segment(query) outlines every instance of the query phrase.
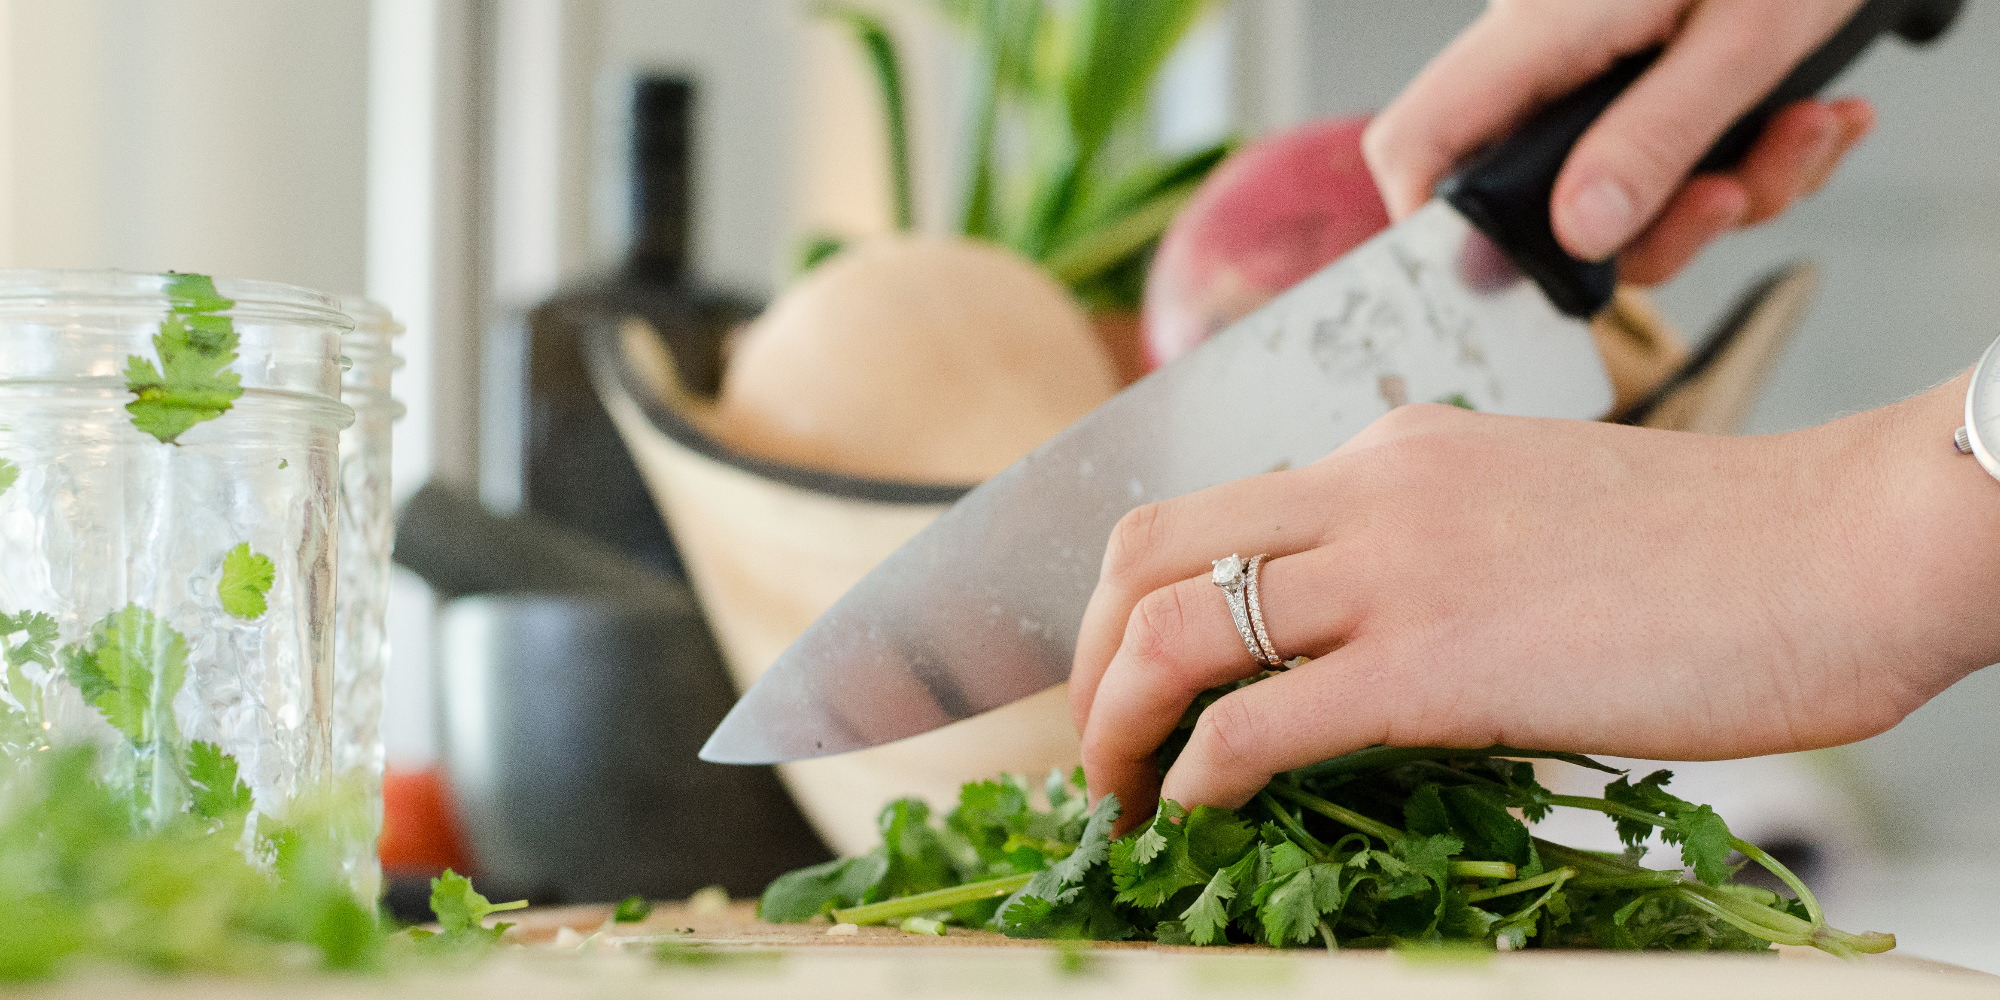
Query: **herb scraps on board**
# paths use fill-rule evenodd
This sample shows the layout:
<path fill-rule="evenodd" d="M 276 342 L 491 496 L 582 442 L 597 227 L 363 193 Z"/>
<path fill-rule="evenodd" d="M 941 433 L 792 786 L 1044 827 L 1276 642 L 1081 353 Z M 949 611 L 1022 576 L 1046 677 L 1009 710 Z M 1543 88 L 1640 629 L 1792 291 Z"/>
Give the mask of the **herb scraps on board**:
<path fill-rule="evenodd" d="M 1833 928 L 1809 888 L 1774 857 L 1734 835 L 1715 810 L 1670 794 L 1665 770 L 1637 780 L 1582 755 L 1494 747 L 1478 750 L 1377 747 L 1279 775 L 1242 809 L 1193 808 L 1162 799 L 1152 819 L 1120 838 L 1111 837 L 1122 807 L 1114 795 L 1089 805 L 1082 774 L 1051 773 L 1038 797 L 1014 775 L 963 785 L 957 805 L 939 820 L 921 799 L 896 800 L 879 817 L 882 844 L 866 854 L 790 872 L 771 883 L 759 902 L 761 919 L 796 923 L 824 915 L 839 923 L 901 925 L 913 917 L 1033 938 L 1347 948 L 1470 946 L 1488 949 L 1559 948 L 1764 951 L 1776 944 L 1811 946 L 1845 958 L 1886 951 L 1896 944 L 1892 935 Z M 1534 836 L 1531 826 L 1558 808 L 1584 809 L 1608 816 L 1628 850 L 1613 854 L 1566 847 Z M 1554 759 L 1615 775 L 1599 797 L 1559 794 L 1541 785 L 1528 758 Z M 1754 863 L 1778 877 L 1792 897 L 1734 880 L 1740 865 Z M 1163 768 L 1172 762 L 1199 713 L 1226 688 L 1203 695 L 1161 754 Z M 1654 835 L 1680 855 L 1669 869 L 1642 866 L 1646 841 Z"/>

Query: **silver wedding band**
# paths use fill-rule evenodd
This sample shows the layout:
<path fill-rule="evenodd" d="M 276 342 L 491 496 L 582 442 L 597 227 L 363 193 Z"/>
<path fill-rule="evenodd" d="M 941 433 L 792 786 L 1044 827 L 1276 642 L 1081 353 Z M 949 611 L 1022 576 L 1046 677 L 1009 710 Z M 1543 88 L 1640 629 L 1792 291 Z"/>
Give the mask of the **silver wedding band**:
<path fill-rule="evenodd" d="M 1285 658 L 1278 654 L 1269 637 L 1260 603 L 1258 583 L 1261 566 L 1267 555 L 1259 554 L 1245 561 L 1237 553 L 1214 561 L 1211 580 L 1224 594 L 1233 620 L 1247 651 L 1254 661 L 1268 668 L 1279 668 L 1285 665 Z"/>

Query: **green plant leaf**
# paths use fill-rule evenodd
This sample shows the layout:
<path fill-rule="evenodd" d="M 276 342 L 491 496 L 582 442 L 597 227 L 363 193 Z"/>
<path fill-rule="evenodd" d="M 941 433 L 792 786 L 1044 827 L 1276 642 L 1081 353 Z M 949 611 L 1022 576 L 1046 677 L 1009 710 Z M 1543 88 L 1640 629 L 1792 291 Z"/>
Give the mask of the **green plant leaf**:
<path fill-rule="evenodd" d="M 222 416 L 242 394 L 241 376 L 229 368 L 237 359 L 238 338 L 231 319 L 220 313 L 235 306 L 233 301 L 218 295 L 211 280 L 201 275 L 173 275 L 166 288 L 171 310 L 153 339 L 159 362 L 136 355 L 128 356 L 126 376 L 128 390 L 138 397 L 126 406 L 135 427 L 166 444 L 175 444 L 180 435 L 197 424 Z"/>
<path fill-rule="evenodd" d="M 51 615 L 39 612 L 23 612 L 15 615 L 0 614 L 0 649 L 4 649 L 5 661 L 11 666 L 17 667 L 32 662 L 53 667 L 55 644 L 59 635 L 59 625 Z"/>
<path fill-rule="evenodd" d="M 195 814 L 210 819 L 228 821 L 239 819 L 251 808 L 253 801 L 251 789 L 240 779 L 237 761 L 212 742 L 197 740 L 189 744 L 187 758 L 187 773 L 192 793 L 191 806 Z"/>
<path fill-rule="evenodd" d="M 5 459 L 0 459 L 0 495 L 4 495 L 17 481 L 20 473 L 19 467 L 14 463 Z"/>
<path fill-rule="evenodd" d="M 1224 939 L 1230 919 L 1228 904 L 1237 894 L 1235 882 L 1229 870 L 1217 870 L 1195 901 L 1181 915 L 1181 922 L 1191 942 L 1200 945 L 1214 944 Z"/>
<path fill-rule="evenodd" d="M 1313 864 L 1273 879 L 1257 911 L 1266 942 L 1273 946 L 1310 942 L 1317 932 L 1321 914 L 1333 912 L 1339 909 L 1344 896 L 1338 867 L 1330 864 Z"/>
<path fill-rule="evenodd" d="M 1063 61 L 1062 84 L 1063 119 L 1067 130 L 1064 153 L 1041 180 L 1018 248 L 1033 260 L 1048 256 L 1087 195 L 1095 162 L 1118 125 L 1139 106 L 1167 57 L 1201 15 L 1212 6 L 1212 0 L 1079 0 Z"/>
<path fill-rule="evenodd" d="M 805 238 L 799 246 L 794 269 L 794 276 L 803 275 L 810 272 L 842 252 L 846 247 L 846 241 L 841 237 L 826 233 L 818 233 Z"/>
<path fill-rule="evenodd" d="M 1194 193 L 1196 185 L 1188 184 L 1164 191 L 1127 213 L 1084 233 L 1075 239 L 1047 252 L 1042 262 L 1044 268 L 1061 283 L 1073 287 L 1096 279 L 1152 246 Z"/>
<path fill-rule="evenodd" d="M 1094 156 L 1122 118 L 1146 95 L 1165 60 L 1190 29 L 1212 5 L 1212 0 L 1082 0 L 1065 82 L 1068 118 L 1074 144 L 1086 157 Z"/>
<path fill-rule="evenodd" d="M 528 905 L 525 900 L 495 904 L 476 891 L 469 879 L 448 869 L 443 874 L 433 879 L 430 906 L 440 927 L 440 933 L 427 940 L 443 946 L 497 943 L 511 924 L 502 922 L 486 928 L 483 923 L 486 917 L 496 912 L 524 908 Z"/>
<path fill-rule="evenodd" d="M 133 743 L 142 746 L 170 737 L 175 731 L 171 706 L 186 677 L 188 650 L 187 640 L 147 609 L 132 605 L 113 613 L 92 627 L 84 642 L 63 652 L 63 669 L 88 702 Z"/>
<path fill-rule="evenodd" d="M 252 551 L 248 543 L 241 543 L 225 555 L 217 594 L 225 611 L 238 618 L 252 621 L 267 612 L 267 595 L 275 580 L 275 567 L 270 558 Z"/>
<path fill-rule="evenodd" d="M 1727 860 L 1731 853 L 1733 837 L 1725 821 L 1709 805 L 1700 805 L 1678 814 L 1679 838 L 1684 863 L 1693 869 L 1698 879 L 1710 885 L 1721 885 L 1729 879 L 1730 869 Z"/>
<path fill-rule="evenodd" d="M 1106 795 L 1095 805 L 1073 853 L 1040 872 L 998 907 L 995 918 L 1001 929 L 1012 936 L 1039 937 L 1070 937 L 1081 936 L 1114 939 L 1130 934 L 1130 926 L 1116 911 L 1108 864 L 1111 847 L 1110 834 L 1121 809 L 1116 795 Z M 1100 887 L 1094 891 L 1085 891 L 1090 883 Z"/>
<path fill-rule="evenodd" d="M 959 224 L 960 232 L 971 237 L 998 240 L 1002 234 L 996 215 L 996 149 L 1002 104 L 1005 98 L 1022 96 L 1033 70 L 1036 43 L 1045 21 L 1044 0 L 957 0 L 955 16 L 975 32 L 976 86 L 967 160 L 967 176 Z"/>
<path fill-rule="evenodd" d="M 822 914 L 860 904 L 882 880 L 888 869 L 886 852 L 879 848 L 863 855 L 832 861 L 787 873 L 774 880 L 759 897 L 758 918 L 771 923 L 793 923 L 805 921 Z"/>
<path fill-rule="evenodd" d="M 915 218 L 908 117 L 900 59 L 894 38 L 881 18 L 870 12 L 843 4 L 823 4 L 817 8 L 820 14 L 843 22 L 854 35 L 873 71 L 884 113 L 895 227 L 899 232 L 914 229 Z"/>

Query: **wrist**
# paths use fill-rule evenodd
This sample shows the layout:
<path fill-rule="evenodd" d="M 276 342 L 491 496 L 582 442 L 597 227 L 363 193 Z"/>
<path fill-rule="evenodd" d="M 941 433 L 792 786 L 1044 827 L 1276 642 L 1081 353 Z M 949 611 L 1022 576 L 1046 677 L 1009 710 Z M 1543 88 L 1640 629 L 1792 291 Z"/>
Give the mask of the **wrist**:
<path fill-rule="evenodd" d="M 1956 450 L 1952 434 L 1962 424 L 1969 373 L 1962 373 L 1942 385 L 1903 402 L 1850 420 L 1857 424 L 1854 486 L 1860 490 L 1860 516 L 1876 520 L 1867 530 L 1876 538 L 1856 555 L 1865 561 L 1851 567 L 1879 603 L 1866 613 L 1878 618 L 1894 663 L 1928 697 L 1974 671 L 2000 660 L 2000 484 L 1975 459 Z"/>

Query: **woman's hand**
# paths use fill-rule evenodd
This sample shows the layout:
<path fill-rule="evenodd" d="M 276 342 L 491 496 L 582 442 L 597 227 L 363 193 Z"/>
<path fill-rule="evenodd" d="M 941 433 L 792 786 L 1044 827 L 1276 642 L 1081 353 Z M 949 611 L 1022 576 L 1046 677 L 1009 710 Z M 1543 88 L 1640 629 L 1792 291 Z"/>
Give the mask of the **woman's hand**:
<path fill-rule="evenodd" d="M 1570 156 L 1552 194 L 1553 227 L 1564 246 L 1580 259 L 1600 260 L 1620 250 L 1622 275 L 1629 281 L 1651 285 L 1673 276 L 1707 243 L 1731 229 L 1764 221 L 1822 185 L 1840 160 L 1873 126 L 1873 112 L 1863 100 L 1801 101 L 1778 114 L 1741 165 L 1731 171 L 1688 179 L 1689 171 L 1730 124 L 1755 104 L 1859 7 L 1860 0 L 1494 0 L 1488 10 L 1436 58 L 1373 123 L 1364 139 L 1364 150 L 1393 217 L 1400 218 L 1427 201 L 1434 186 L 1471 152 L 1502 137 L 1549 100 L 1582 85 L 1625 55 L 1663 44 L 1663 55 L 1587 132 Z"/>
<path fill-rule="evenodd" d="M 1445 406 L 1401 407 L 1316 465 L 1247 479 L 1135 511 L 1118 526 L 1082 627 L 1070 690 L 1091 789 L 1143 805 L 1159 793 L 1187 805 L 1239 806 L 1274 774 L 1374 744 L 1555 749 L 1651 758 L 1712 759 L 1831 746 L 1881 732 L 1961 676 L 2000 656 L 2000 485 L 1949 443 L 1963 400 L 1965 377 L 1908 402 L 1793 434 L 1732 439 L 1593 423 L 1483 415 Z M 1163 787 L 1152 756 L 1199 692 L 1258 672 L 1209 576 L 1211 559 L 1267 552 L 1260 601 L 1277 651 L 1313 661 L 1224 697 L 1206 710 Z"/>

